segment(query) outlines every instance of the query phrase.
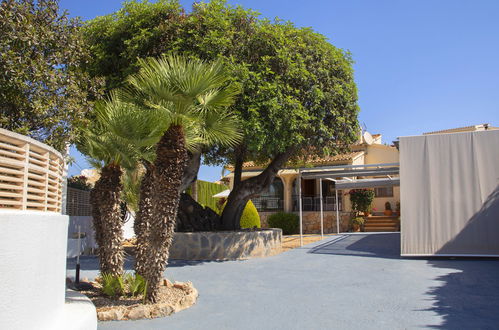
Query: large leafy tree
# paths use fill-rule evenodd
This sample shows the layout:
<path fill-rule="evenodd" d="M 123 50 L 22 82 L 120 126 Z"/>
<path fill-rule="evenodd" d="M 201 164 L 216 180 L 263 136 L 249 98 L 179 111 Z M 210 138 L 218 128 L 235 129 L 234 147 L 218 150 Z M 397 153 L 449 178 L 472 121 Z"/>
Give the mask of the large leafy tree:
<path fill-rule="evenodd" d="M 148 302 L 156 302 L 158 298 L 160 281 L 166 266 L 174 231 L 180 194 L 180 187 L 188 159 L 188 150 L 197 148 L 203 145 L 212 144 L 229 147 L 237 144 L 240 140 L 237 120 L 227 109 L 233 102 L 238 90 L 230 82 L 221 62 L 207 63 L 200 60 L 171 55 L 162 57 L 158 59 L 150 58 L 140 61 L 141 70 L 127 79 L 129 86 L 127 90 L 131 99 L 146 112 L 155 110 L 158 120 L 166 122 L 164 132 L 155 147 L 155 160 L 147 165 L 141 188 L 138 219 L 135 225 L 137 239 L 136 262 L 136 271 L 146 279 L 148 286 L 146 298 Z"/>
<path fill-rule="evenodd" d="M 0 126 L 13 131 L 30 136 L 62 150 L 68 142 L 71 142 L 77 133 L 77 129 L 85 124 L 87 114 L 91 107 L 90 95 L 98 95 L 99 83 L 79 68 L 79 64 L 89 61 L 89 50 L 82 38 L 80 27 L 82 23 L 77 19 L 69 19 L 66 12 L 59 14 L 58 1 L 44 0 L 2 0 L 0 6 Z"/>
<path fill-rule="evenodd" d="M 208 3 L 196 3 L 191 13 L 185 14 L 176 1 L 159 1 L 154 4 L 146 2 L 129 2 L 116 14 L 95 19 L 88 23 L 85 36 L 98 56 L 88 64 L 88 71 L 97 76 L 104 75 L 108 86 L 123 85 L 124 77 L 137 69 L 137 58 L 158 55 L 165 52 L 180 51 L 193 54 L 205 60 L 221 59 L 229 69 L 232 80 L 240 85 L 242 90 L 233 107 L 242 124 L 244 139 L 235 147 L 215 147 L 204 157 L 211 164 L 233 163 L 235 175 L 234 186 L 222 216 L 225 229 L 239 228 L 239 218 L 247 201 L 270 185 L 280 168 L 290 163 L 296 163 L 308 157 L 319 156 L 341 152 L 356 139 L 358 106 L 356 86 L 353 77 L 352 60 L 349 53 L 335 47 L 323 36 L 307 28 L 298 28 L 289 22 L 261 20 L 256 12 L 239 7 L 232 7 L 220 0 L 214 0 Z M 245 181 L 241 180 L 242 164 L 246 161 L 253 161 L 266 165 L 261 174 Z"/>

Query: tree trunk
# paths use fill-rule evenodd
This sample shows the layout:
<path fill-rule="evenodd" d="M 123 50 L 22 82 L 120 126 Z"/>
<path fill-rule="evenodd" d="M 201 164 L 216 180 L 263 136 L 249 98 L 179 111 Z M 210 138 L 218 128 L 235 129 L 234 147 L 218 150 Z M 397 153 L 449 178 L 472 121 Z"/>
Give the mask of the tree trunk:
<path fill-rule="evenodd" d="M 142 179 L 140 189 L 139 205 L 135 220 L 134 221 L 134 230 L 136 238 L 135 263 L 135 270 L 137 274 L 144 276 L 147 257 L 146 252 L 148 248 L 150 223 L 151 223 L 153 209 L 152 206 L 153 204 L 151 199 L 152 191 L 152 185 L 154 181 L 153 174 L 154 176 L 153 164 L 147 162 L 144 164 L 146 171 Z"/>
<path fill-rule="evenodd" d="M 158 143 L 156 151 L 156 159 L 154 163 L 154 180 L 152 183 L 152 191 L 151 198 L 153 214 L 152 214 L 148 236 L 148 243 L 145 260 L 145 266 L 142 270 L 148 286 L 146 298 L 146 302 L 153 303 L 157 302 L 159 290 L 160 282 L 167 263 L 170 248 L 173 238 L 175 224 L 180 196 L 179 187 L 181 183 L 188 157 L 185 145 L 185 138 L 183 130 L 181 126 L 171 126 L 165 133 Z"/>
<path fill-rule="evenodd" d="M 121 200 L 120 196 L 122 188 L 121 181 L 122 170 L 118 165 L 110 164 L 102 168 L 100 177 L 91 193 L 92 214 L 96 240 L 98 245 L 98 250 L 100 266 L 100 272 L 103 274 L 111 274 L 117 276 L 123 273 L 124 258 L 123 241 L 123 221 L 120 206 Z"/>
<path fill-rule="evenodd" d="M 191 194 L 193 199 L 197 202 L 198 200 L 198 193 L 197 184 L 197 180 L 195 180 L 191 185 Z"/>
<path fill-rule="evenodd" d="M 191 184 L 197 180 L 197 176 L 201 163 L 201 151 L 197 151 L 192 153 L 188 153 L 189 157 L 188 158 L 187 164 L 185 168 L 182 180 L 182 183 L 179 188 L 180 193 L 184 192 Z"/>
<path fill-rule="evenodd" d="M 224 229 L 229 230 L 236 230 L 240 229 L 240 219 L 247 202 L 254 196 L 268 188 L 273 181 L 281 167 L 286 163 L 293 151 L 291 148 L 286 151 L 276 156 L 262 173 L 256 176 L 243 181 L 241 180 L 236 180 L 242 171 L 242 163 L 236 160 L 235 169 L 235 180 L 233 188 L 228 198 L 227 203 L 223 211 L 221 220 Z"/>

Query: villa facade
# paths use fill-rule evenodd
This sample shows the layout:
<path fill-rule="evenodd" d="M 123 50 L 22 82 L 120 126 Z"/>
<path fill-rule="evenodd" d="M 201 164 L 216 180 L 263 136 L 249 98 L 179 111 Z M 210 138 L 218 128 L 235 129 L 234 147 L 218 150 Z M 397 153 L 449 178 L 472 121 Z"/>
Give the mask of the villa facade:
<path fill-rule="evenodd" d="M 326 157 L 306 163 L 307 168 L 313 167 L 314 169 L 329 168 L 333 166 L 361 165 L 399 162 L 399 150 L 394 146 L 383 144 L 381 134 L 372 135 L 367 132 L 359 135 L 359 139 L 356 144 L 351 145 L 350 152 L 333 156 Z M 271 186 L 257 197 L 252 199 L 260 214 L 262 227 L 268 226 L 267 221 L 268 216 L 279 211 L 298 213 L 299 209 L 298 198 L 298 188 L 297 181 L 299 173 L 297 168 L 290 167 L 281 169 Z M 334 181 L 322 180 L 322 198 L 324 214 L 324 233 L 336 232 L 336 212 L 337 206 L 340 212 L 340 231 L 348 230 L 352 209 L 347 191 L 338 190 L 338 206 L 336 204 Z M 320 179 L 302 179 L 302 201 L 304 233 L 320 233 Z M 374 188 L 375 196 L 372 206 L 373 214 L 384 213 L 386 201 L 390 203 L 392 209 L 395 210 L 400 195 L 398 186 L 394 187 L 382 187 Z M 242 180 L 258 175 L 262 171 L 262 167 L 250 162 L 243 164 Z M 228 181 L 232 190 L 233 180 L 233 172 L 225 177 Z"/>

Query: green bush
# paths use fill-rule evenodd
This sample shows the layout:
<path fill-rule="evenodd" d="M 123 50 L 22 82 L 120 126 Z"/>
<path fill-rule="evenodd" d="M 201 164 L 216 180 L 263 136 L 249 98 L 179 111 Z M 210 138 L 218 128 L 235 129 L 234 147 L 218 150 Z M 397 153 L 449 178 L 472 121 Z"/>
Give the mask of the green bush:
<path fill-rule="evenodd" d="M 268 223 L 271 228 L 281 228 L 284 235 L 288 235 L 297 233 L 299 226 L 299 218 L 296 214 L 281 212 L 273 214 L 268 218 Z"/>
<path fill-rule="evenodd" d="M 360 226 L 364 224 L 365 223 L 365 219 L 362 217 L 355 217 L 351 219 L 351 224 L 356 224 Z"/>
<path fill-rule="evenodd" d="M 258 212 L 252 201 L 250 199 L 246 205 L 240 220 L 240 224 L 241 228 L 255 228 L 253 227 L 260 228 L 261 226 L 260 217 Z"/>
<path fill-rule="evenodd" d="M 251 200 L 246 204 L 246 205 L 240 220 L 240 224 L 241 228 L 261 228 L 261 223 L 259 214 L 256 208 Z M 217 212 L 220 216 L 221 215 L 226 204 L 226 200 L 222 205 L 217 208 Z"/>
<path fill-rule="evenodd" d="M 375 196 L 374 189 L 353 189 L 349 191 L 349 192 L 352 208 L 358 215 L 358 212 L 362 212 L 366 215 L 370 210 L 372 202 Z"/>

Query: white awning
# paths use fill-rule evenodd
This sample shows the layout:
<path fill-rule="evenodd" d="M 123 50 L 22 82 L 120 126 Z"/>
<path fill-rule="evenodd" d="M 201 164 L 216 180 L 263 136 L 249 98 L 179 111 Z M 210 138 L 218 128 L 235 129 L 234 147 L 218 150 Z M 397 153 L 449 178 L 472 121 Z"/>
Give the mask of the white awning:
<path fill-rule="evenodd" d="M 212 196 L 214 198 L 224 198 L 228 197 L 230 193 L 230 189 L 226 189 L 228 190 L 225 190 Z"/>
<path fill-rule="evenodd" d="M 336 189 L 349 189 L 368 188 L 381 187 L 400 186 L 400 180 L 397 176 L 397 178 L 388 178 L 368 179 L 346 180 L 334 180 Z"/>

